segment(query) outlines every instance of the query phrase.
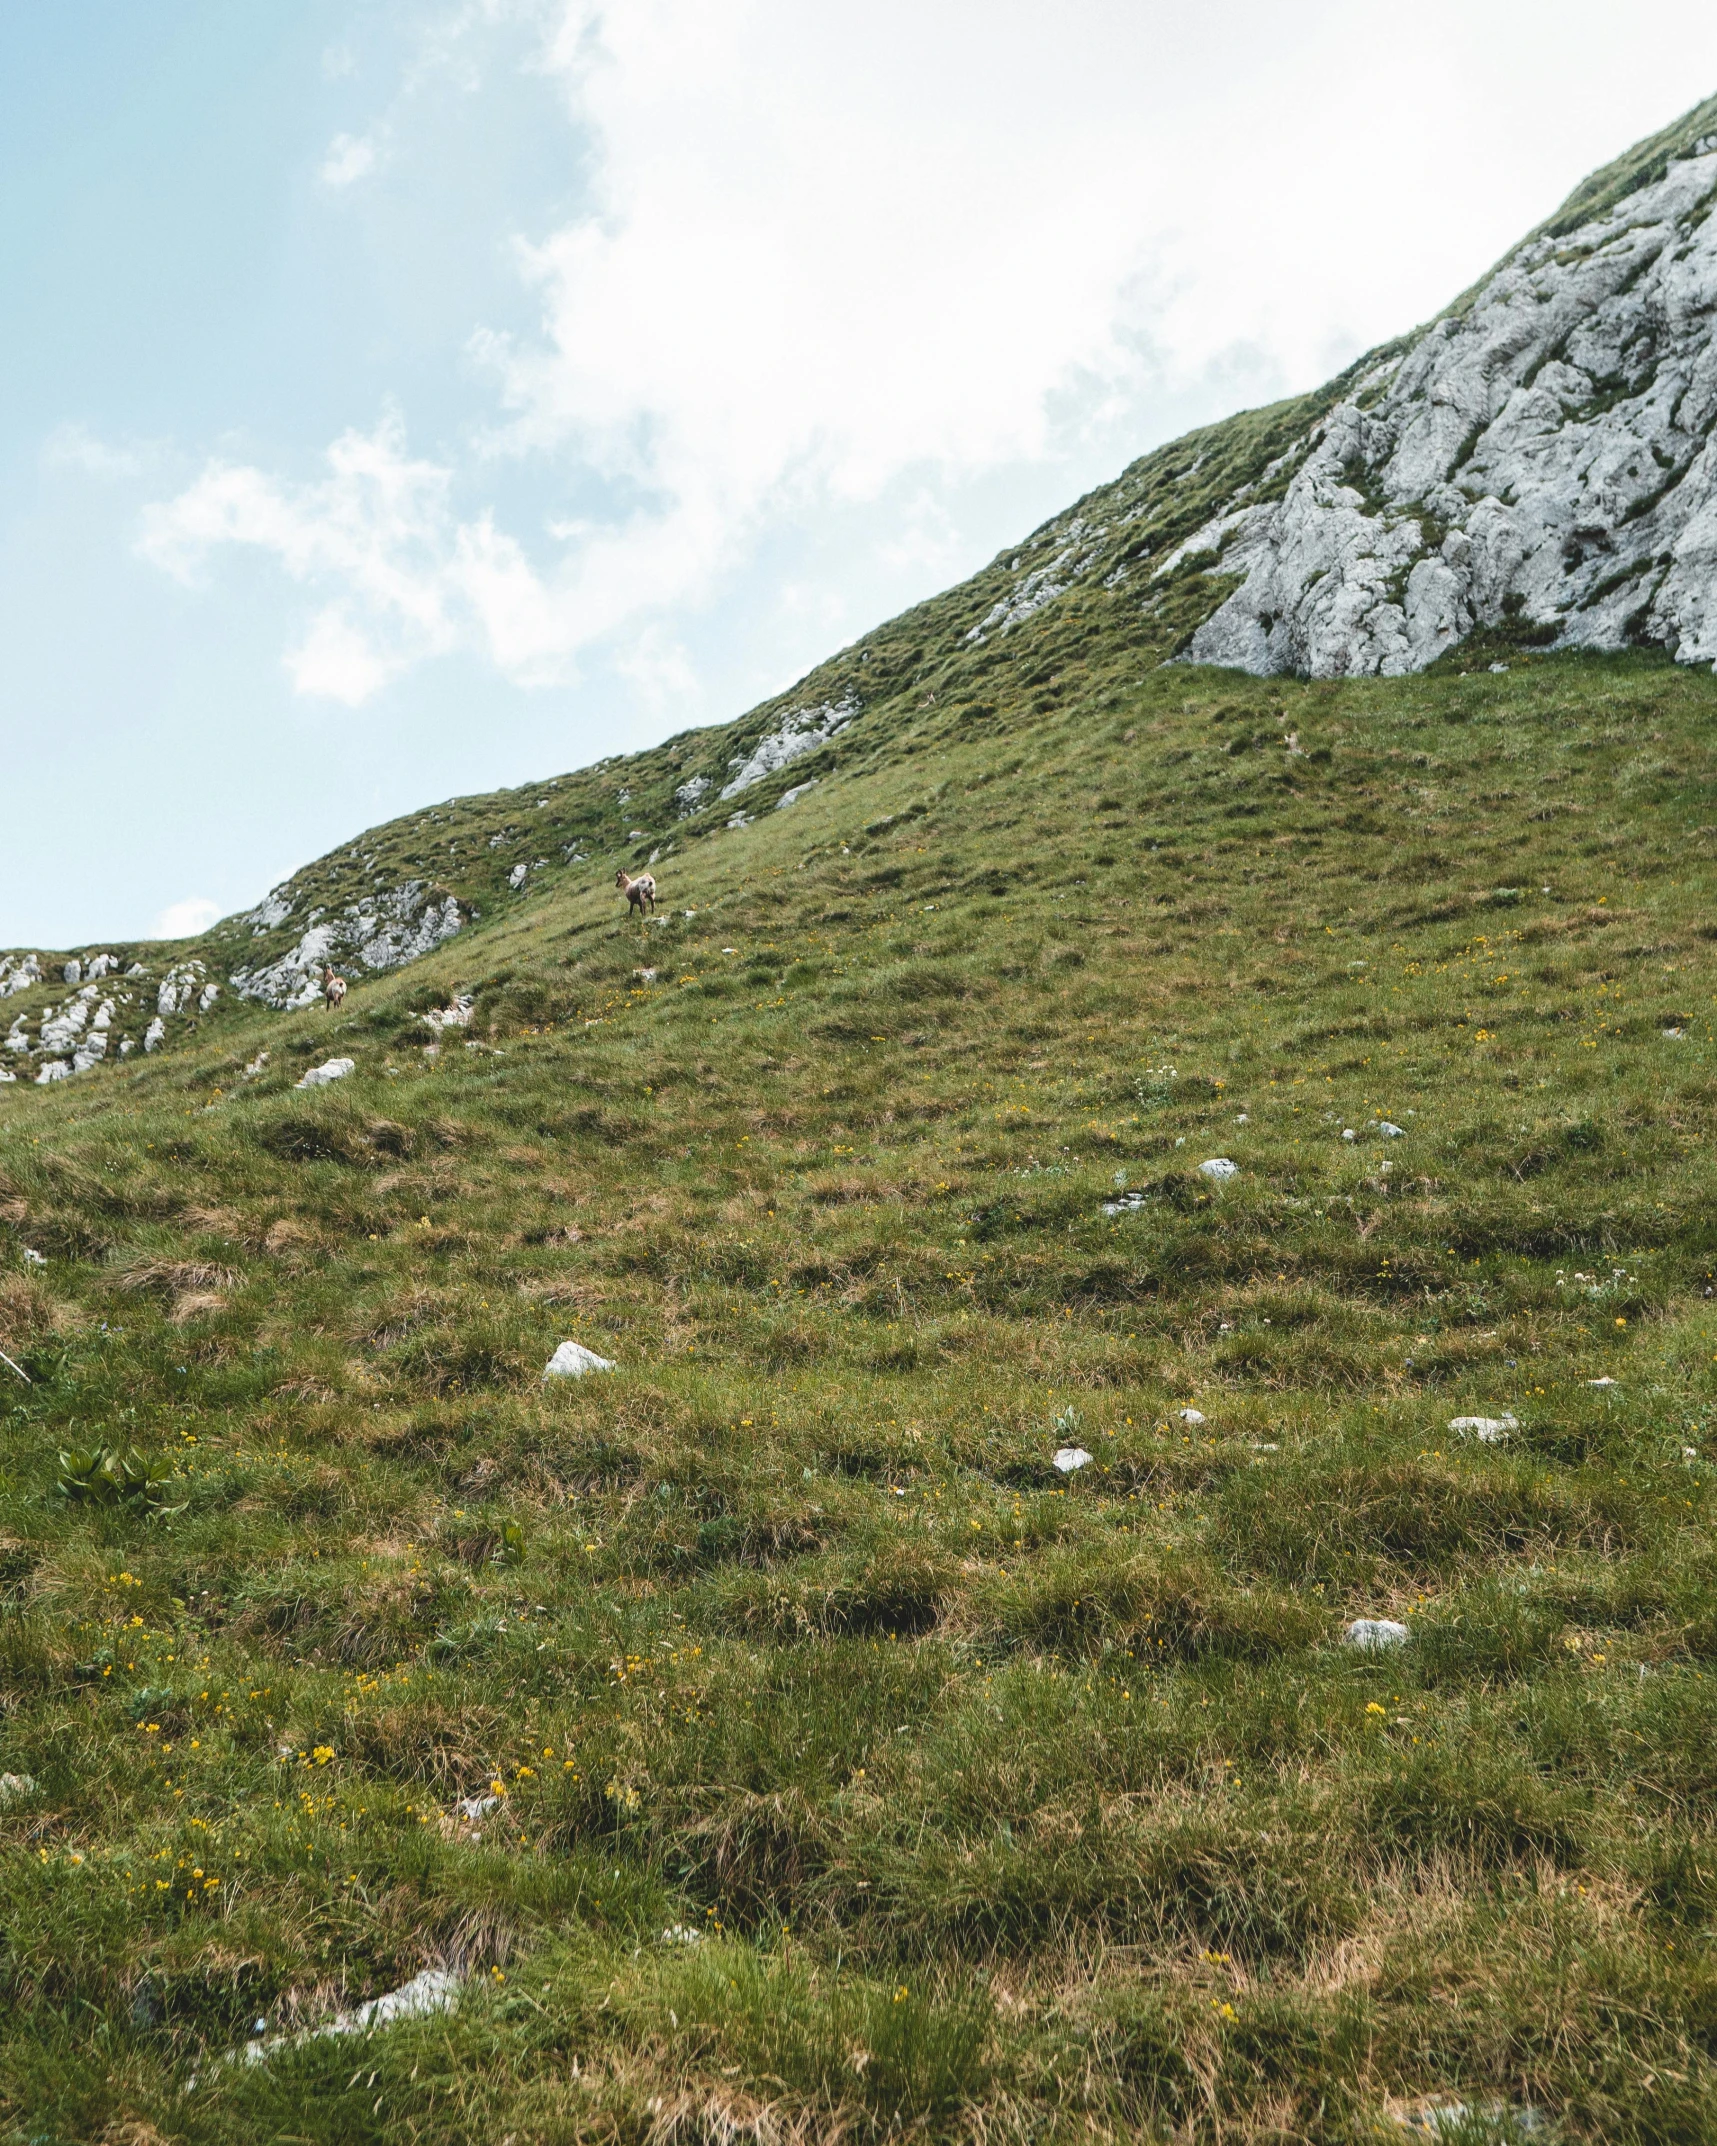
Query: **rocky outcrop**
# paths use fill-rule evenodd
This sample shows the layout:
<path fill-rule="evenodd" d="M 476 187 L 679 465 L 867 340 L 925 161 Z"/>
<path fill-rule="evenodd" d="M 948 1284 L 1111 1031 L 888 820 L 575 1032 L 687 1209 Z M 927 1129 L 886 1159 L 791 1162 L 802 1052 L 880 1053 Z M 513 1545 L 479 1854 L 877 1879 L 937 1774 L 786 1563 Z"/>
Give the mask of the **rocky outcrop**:
<path fill-rule="evenodd" d="M 230 982 L 238 995 L 284 1010 L 310 1006 L 320 999 L 323 966 L 355 966 L 374 973 L 395 968 L 441 945 L 462 928 L 467 919 L 455 896 L 430 893 L 421 880 L 411 880 L 388 892 L 362 898 L 334 915 L 313 907 L 299 940 L 272 961 L 232 971 Z M 266 915 L 263 931 L 291 916 L 284 890 L 276 890 L 251 918 L 253 925 Z"/>
<path fill-rule="evenodd" d="M 1657 178 L 1573 231 L 1531 239 L 1405 352 L 1372 370 L 1303 440 L 1154 567 L 1154 582 L 1192 564 L 1240 581 L 1191 638 L 1189 657 L 1259 673 L 1294 672 L 1317 677 L 1419 671 L 1482 626 L 1529 645 L 1603 648 L 1659 644 L 1685 663 L 1717 663 L 1717 341 L 1717 136 L 1697 140 Z"/>
<path fill-rule="evenodd" d="M 791 710 L 748 751 L 729 761 L 730 778 L 718 793 L 721 800 L 727 801 L 820 746 L 844 729 L 860 712 L 856 698 L 848 694 L 839 701 Z M 676 794 L 677 799 L 686 799 L 693 786 L 687 783 Z M 699 790 L 691 799 L 694 809 Z"/>

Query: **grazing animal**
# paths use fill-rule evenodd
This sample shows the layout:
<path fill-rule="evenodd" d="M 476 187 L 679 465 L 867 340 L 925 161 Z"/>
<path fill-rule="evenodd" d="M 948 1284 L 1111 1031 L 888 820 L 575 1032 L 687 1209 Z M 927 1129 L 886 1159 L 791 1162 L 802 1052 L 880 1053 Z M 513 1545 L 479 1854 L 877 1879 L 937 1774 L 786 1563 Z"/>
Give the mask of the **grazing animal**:
<path fill-rule="evenodd" d="M 325 1003 L 330 1010 L 338 1010 L 348 990 L 347 980 L 335 973 L 331 967 L 325 967 L 322 984 Z"/>
<path fill-rule="evenodd" d="M 646 905 L 653 911 L 656 901 L 656 886 L 653 876 L 646 873 L 631 878 L 623 866 L 617 871 L 616 886 L 628 897 L 629 911 L 636 907 L 642 920 L 646 913 Z"/>

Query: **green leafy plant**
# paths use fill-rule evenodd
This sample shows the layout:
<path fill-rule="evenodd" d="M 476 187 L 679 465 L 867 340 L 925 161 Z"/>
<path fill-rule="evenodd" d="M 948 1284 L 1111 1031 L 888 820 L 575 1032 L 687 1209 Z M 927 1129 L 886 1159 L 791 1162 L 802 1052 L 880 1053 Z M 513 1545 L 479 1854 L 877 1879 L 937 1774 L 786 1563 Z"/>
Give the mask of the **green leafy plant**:
<path fill-rule="evenodd" d="M 61 1449 L 57 1490 L 68 1502 L 109 1508 L 144 1506 L 153 1517 L 166 1517 L 184 1509 L 182 1504 L 168 1506 L 165 1501 L 173 1473 L 167 1461 L 145 1456 L 135 1446 L 122 1450 L 102 1444 L 88 1449 Z"/>

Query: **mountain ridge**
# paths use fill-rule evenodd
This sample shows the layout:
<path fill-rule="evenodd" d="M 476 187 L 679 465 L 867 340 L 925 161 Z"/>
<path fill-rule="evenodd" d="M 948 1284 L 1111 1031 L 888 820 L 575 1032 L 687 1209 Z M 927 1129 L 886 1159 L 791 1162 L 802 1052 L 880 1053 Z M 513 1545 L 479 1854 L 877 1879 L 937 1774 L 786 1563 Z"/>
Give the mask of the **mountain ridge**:
<path fill-rule="evenodd" d="M 1440 366 L 1425 353 L 1461 341 L 1522 270 L 1566 281 L 1553 333 L 1488 335 L 1476 371 L 1490 380 L 1497 348 L 1533 388 L 1551 365 L 1540 345 L 1578 333 L 1644 278 L 1676 238 L 1698 244 L 1696 303 L 1717 310 L 1717 96 L 1584 179 L 1559 207 L 1433 320 L 1366 353 L 1321 387 L 1202 427 L 1137 458 L 959 583 L 877 626 L 732 722 L 683 732 L 646 751 L 506 790 L 445 801 L 384 822 L 295 872 L 250 909 L 182 942 L 113 941 L 0 954 L 0 1076 L 51 1082 L 102 1063 L 109 1032 L 118 1051 L 161 1048 L 247 999 L 282 1010 L 315 1003 L 323 964 L 385 974 L 554 881 L 660 861 L 803 795 L 808 785 L 887 753 L 933 707 L 957 723 L 990 721 L 1004 663 L 1055 676 L 1077 649 L 1130 650 L 1142 664 L 1188 659 L 1271 675 L 1391 674 L 1448 659 L 1505 660 L 1532 646 L 1665 647 L 1680 660 L 1717 661 L 1717 464 L 1706 449 L 1717 414 L 1717 355 L 1704 328 L 1694 338 L 1704 362 L 1670 419 L 1697 393 L 1698 434 L 1670 423 L 1629 430 L 1663 367 L 1658 353 L 1606 385 L 1565 364 L 1552 387 L 1590 390 L 1580 445 L 1592 427 L 1671 468 L 1670 484 L 1640 471 L 1625 499 L 1539 483 L 1527 514 L 1509 503 L 1509 456 L 1488 471 L 1463 354 Z M 1593 268 L 1545 250 L 1591 233 L 1631 202 L 1651 212 L 1626 260 Z M 1447 463 L 1505 479 L 1476 498 L 1451 485 Z M 138 986 L 90 993 L 83 976 L 104 959 Z M 1406 483 L 1398 466 L 1411 446 L 1420 464 Z M 1687 554 L 1677 575 L 1667 529 Z"/>

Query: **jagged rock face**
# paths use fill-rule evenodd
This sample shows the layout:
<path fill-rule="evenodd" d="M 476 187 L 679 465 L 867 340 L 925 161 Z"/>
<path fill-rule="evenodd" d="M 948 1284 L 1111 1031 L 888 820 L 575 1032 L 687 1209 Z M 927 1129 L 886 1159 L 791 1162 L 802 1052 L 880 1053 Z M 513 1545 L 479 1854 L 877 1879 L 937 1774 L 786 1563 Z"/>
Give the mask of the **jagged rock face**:
<path fill-rule="evenodd" d="M 277 959 L 253 969 L 234 969 L 229 980 L 238 995 L 284 1010 L 309 1006 L 320 1000 L 322 967 L 351 961 L 374 973 L 397 967 L 435 949 L 460 930 L 466 919 L 454 895 L 438 901 L 428 896 L 423 881 L 411 880 L 381 896 L 366 896 L 332 917 L 320 909 L 312 910 L 300 939 Z M 287 889 L 278 890 L 249 918 L 253 923 L 265 917 L 264 930 L 290 916 L 290 905 L 282 906 Z"/>
<path fill-rule="evenodd" d="M 1432 325 L 1406 354 L 1378 367 L 1307 436 L 1154 569 L 1157 581 L 1199 554 L 1216 554 L 1207 571 L 1244 578 L 1192 637 L 1188 657 L 1265 674 L 1399 674 L 1422 669 L 1478 627 L 1510 627 L 1537 644 L 1613 649 L 1640 642 L 1664 645 L 1682 661 L 1717 663 L 1717 345 L 1717 137 L 1705 137 L 1659 179 L 1568 236 L 1529 240 L 1462 305 Z"/>

